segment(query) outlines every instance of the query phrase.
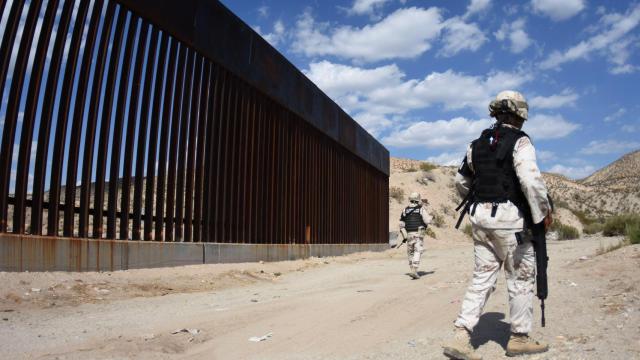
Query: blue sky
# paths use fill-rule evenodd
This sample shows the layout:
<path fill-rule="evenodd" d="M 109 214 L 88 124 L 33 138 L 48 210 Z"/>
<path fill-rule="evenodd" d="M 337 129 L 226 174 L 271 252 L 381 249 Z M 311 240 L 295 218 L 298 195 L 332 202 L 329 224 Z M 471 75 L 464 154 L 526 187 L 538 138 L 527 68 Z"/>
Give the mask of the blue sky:
<path fill-rule="evenodd" d="M 581 179 L 626 153 L 640 148 L 640 84 L 640 1 L 540 0 L 504 2 L 495 0 L 437 1 L 399 0 L 287 1 L 281 0 L 237 1 L 223 0 L 224 4 L 262 35 L 389 149 L 392 155 L 449 164 L 459 163 L 467 144 L 492 122 L 487 115 L 488 101 L 503 89 L 520 90 L 530 103 L 530 118 L 524 127 L 536 146 L 541 169 Z"/>

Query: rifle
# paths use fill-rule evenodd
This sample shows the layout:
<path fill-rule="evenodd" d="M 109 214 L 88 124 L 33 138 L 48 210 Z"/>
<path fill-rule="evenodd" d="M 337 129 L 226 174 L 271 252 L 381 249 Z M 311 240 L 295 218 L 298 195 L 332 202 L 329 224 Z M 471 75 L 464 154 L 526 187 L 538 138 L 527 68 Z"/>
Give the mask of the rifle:
<path fill-rule="evenodd" d="M 546 229 L 545 229 L 544 220 L 541 222 L 530 226 L 532 233 L 532 241 L 535 252 L 537 272 L 536 273 L 537 296 L 541 301 L 541 326 L 545 327 L 546 323 L 545 318 L 545 306 L 544 302 L 548 295 L 548 287 L 547 270 L 549 258 L 547 254 L 546 241 Z M 555 210 L 552 198 L 548 195 L 547 197 L 551 207 L 552 214 Z M 530 211 L 524 219 L 528 219 L 530 224 L 532 223 Z"/>
<path fill-rule="evenodd" d="M 544 302 L 548 295 L 547 268 L 549 259 L 547 255 L 544 221 L 532 226 L 531 227 L 533 238 L 532 242 L 535 251 L 537 271 L 536 274 L 537 296 L 541 301 L 541 326 L 545 328 L 545 304 Z"/>

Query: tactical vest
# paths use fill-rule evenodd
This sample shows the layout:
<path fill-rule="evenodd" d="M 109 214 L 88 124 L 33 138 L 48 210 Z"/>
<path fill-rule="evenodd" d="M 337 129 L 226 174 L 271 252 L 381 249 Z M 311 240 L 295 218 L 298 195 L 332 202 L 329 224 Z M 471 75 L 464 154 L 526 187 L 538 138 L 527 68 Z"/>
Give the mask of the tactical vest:
<path fill-rule="evenodd" d="M 522 131 L 507 126 L 497 126 L 497 127 L 484 130 L 479 138 L 472 142 L 472 162 L 474 170 L 474 189 L 472 202 L 504 203 L 508 200 L 515 204 L 522 211 L 528 208 L 525 197 L 521 189 L 519 181 L 513 165 L 513 152 L 515 144 L 522 136 L 529 136 Z"/>
<path fill-rule="evenodd" d="M 423 220 L 420 212 L 422 207 L 418 206 L 416 207 L 407 207 L 403 213 L 401 220 L 404 221 L 407 232 L 413 232 L 418 231 L 419 227 L 427 227 Z"/>

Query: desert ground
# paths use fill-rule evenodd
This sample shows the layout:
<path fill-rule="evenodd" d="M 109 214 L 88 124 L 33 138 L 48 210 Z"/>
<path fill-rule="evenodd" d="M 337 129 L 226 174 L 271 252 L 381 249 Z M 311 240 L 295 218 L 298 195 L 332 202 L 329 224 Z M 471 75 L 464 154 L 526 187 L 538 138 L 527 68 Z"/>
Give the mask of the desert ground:
<path fill-rule="evenodd" d="M 473 254 L 471 240 L 436 240 L 428 238 L 419 281 L 407 277 L 406 248 L 391 249 L 381 253 L 363 253 L 340 257 L 271 263 L 202 265 L 174 268 L 133 270 L 108 273 L 0 273 L 0 353 L 4 359 L 410 359 L 443 359 L 440 345 L 451 333 L 452 325 L 471 274 Z M 603 248 L 617 243 L 622 239 L 594 236 L 572 241 L 550 241 L 549 297 L 547 301 L 547 327 L 539 328 L 539 301 L 535 301 L 536 326 L 533 335 L 550 343 L 551 351 L 529 359 L 639 359 L 640 352 L 640 245 L 628 246 L 599 255 Z M 506 287 L 502 275 L 472 340 L 485 359 L 503 359 L 509 332 Z M 262 341 L 249 341 L 270 334 Z"/>

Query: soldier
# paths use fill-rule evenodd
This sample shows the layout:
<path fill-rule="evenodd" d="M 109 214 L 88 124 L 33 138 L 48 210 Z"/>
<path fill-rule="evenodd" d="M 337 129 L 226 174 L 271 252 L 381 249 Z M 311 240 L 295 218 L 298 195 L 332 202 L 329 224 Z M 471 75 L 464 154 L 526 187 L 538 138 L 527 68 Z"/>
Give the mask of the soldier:
<path fill-rule="evenodd" d="M 455 359 L 482 359 L 475 353 L 470 341 L 470 335 L 479 320 L 489 296 L 495 289 L 499 269 L 504 266 L 506 276 L 510 310 L 511 334 L 506 351 L 507 356 L 538 353 L 548 351 L 548 345 L 530 338 L 527 334 L 532 330 L 534 289 L 536 269 L 535 253 L 531 241 L 531 233 L 527 229 L 527 223 L 537 224 L 543 222 L 546 229 L 551 223 L 551 206 L 548 199 L 546 186 L 536 163 L 535 150 L 529 138 L 521 129 L 528 116 L 528 106 L 524 97 L 516 91 L 503 91 L 489 104 L 490 115 L 497 120 L 491 128 L 484 130 L 479 138 L 471 143 L 456 176 L 456 188 L 468 201 L 465 211 L 470 214 L 475 257 L 475 267 L 472 280 L 462 303 L 461 310 L 454 324 L 454 336 L 452 341 L 444 346 L 444 354 Z"/>
<path fill-rule="evenodd" d="M 413 191 L 409 197 L 410 204 L 402 212 L 399 225 L 401 233 L 406 230 L 407 251 L 410 270 L 409 276 L 414 280 L 419 278 L 418 269 L 420 262 L 421 255 L 424 251 L 423 243 L 423 239 L 428 225 L 431 221 L 431 217 L 421 205 L 421 197 L 419 193 Z"/>

